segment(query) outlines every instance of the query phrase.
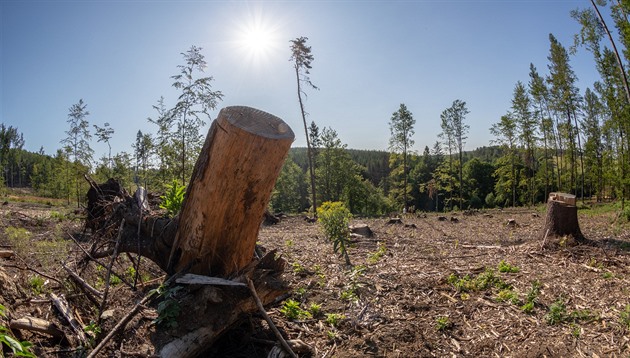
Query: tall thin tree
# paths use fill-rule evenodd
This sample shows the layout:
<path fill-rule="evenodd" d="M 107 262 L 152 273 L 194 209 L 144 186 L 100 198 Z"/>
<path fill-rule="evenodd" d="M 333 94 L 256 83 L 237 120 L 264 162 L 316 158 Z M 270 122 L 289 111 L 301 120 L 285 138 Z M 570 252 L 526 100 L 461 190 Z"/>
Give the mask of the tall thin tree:
<path fill-rule="evenodd" d="M 303 84 L 314 89 L 318 89 L 311 81 L 309 77 L 312 61 L 315 59 L 311 52 L 311 47 L 306 45 L 307 37 L 299 37 L 290 41 L 291 56 L 290 60 L 293 64 L 295 72 L 297 84 L 297 92 L 307 145 L 307 154 L 311 187 L 311 193 L 313 212 L 317 216 L 317 201 L 315 176 L 313 151 L 311 146 L 309 133 L 306 119 L 307 113 L 305 110 L 303 96 L 306 97 L 306 93 L 303 88 Z"/>
<path fill-rule="evenodd" d="M 391 135 L 389 143 L 390 149 L 391 150 L 396 153 L 401 153 L 403 156 L 403 204 L 405 212 L 408 210 L 408 202 L 407 198 L 408 184 L 408 174 L 409 170 L 408 165 L 408 154 L 414 143 L 413 139 L 415 120 L 412 114 L 407 108 L 405 104 L 401 104 L 398 110 L 392 114 L 390 121 L 390 129 Z"/>

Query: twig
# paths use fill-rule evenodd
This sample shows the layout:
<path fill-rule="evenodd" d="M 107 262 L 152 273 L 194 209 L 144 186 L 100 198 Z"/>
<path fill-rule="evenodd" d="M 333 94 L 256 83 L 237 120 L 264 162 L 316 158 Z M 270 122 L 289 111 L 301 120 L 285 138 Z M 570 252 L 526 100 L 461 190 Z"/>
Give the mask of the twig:
<path fill-rule="evenodd" d="M 56 282 L 61 285 L 64 285 L 61 281 L 54 277 L 47 274 L 41 272 L 35 269 L 30 267 L 27 265 L 24 267 L 12 264 L 4 264 L 1 266 L 5 267 L 9 267 L 16 268 L 22 270 L 28 270 L 33 272 L 39 275 L 49 279 Z"/>
<path fill-rule="evenodd" d="M 107 268 L 105 283 L 106 284 L 105 289 L 103 296 L 102 302 L 99 309 L 99 325 L 100 323 L 102 314 L 105 308 L 108 296 L 110 286 L 110 282 L 111 272 L 113 265 L 117 257 L 118 251 L 120 245 L 123 228 L 125 222 L 124 218 L 121 222 L 116 243 L 112 257 L 112 258 Z"/>
<path fill-rule="evenodd" d="M 546 242 L 549 232 L 550 229 L 547 229 L 545 234 L 541 245 L 540 248 L 541 252 L 544 249 Z"/>
<path fill-rule="evenodd" d="M 271 319 L 266 312 L 263 305 L 258 296 L 254 285 L 250 278 L 247 278 L 247 284 L 259 310 L 278 339 L 283 347 L 290 357 L 294 358 L 298 358 L 282 335 L 281 334 Z"/>
<path fill-rule="evenodd" d="M 99 298 L 103 298 L 103 293 L 99 291 L 95 288 L 90 285 L 77 274 L 74 272 L 64 264 L 62 262 L 62 266 L 77 283 L 85 290 L 95 296 Z"/>

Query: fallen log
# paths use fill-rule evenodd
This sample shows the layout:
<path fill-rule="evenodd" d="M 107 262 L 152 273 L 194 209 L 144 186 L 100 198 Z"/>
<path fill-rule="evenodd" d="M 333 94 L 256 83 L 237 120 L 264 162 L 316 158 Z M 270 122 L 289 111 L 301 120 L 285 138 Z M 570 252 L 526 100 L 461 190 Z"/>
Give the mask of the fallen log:
<path fill-rule="evenodd" d="M 55 338 L 65 338 L 64 333 L 51 322 L 40 318 L 26 316 L 18 319 L 14 319 L 10 321 L 10 328 L 18 330 L 25 330 L 33 332 L 43 333 L 51 336 Z"/>
<path fill-rule="evenodd" d="M 0 258 L 9 258 L 15 255 L 14 251 L 8 250 L 0 250 Z"/>

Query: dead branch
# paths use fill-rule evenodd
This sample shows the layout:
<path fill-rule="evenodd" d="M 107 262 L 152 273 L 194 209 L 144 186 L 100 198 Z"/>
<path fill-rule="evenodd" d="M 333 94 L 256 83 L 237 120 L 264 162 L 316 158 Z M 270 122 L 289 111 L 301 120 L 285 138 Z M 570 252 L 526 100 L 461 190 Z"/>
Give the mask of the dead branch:
<path fill-rule="evenodd" d="M 247 278 L 247 284 L 251 293 L 260 312 L 284 348 L 287 353 L 293 358 L 297 358 L 297 355 L 293 351 L 279 331 L 271 319 L 266 312 L 263 305 L 258 296 L 254 285 L 251 279 Z"/>
<path fill-rule="evenodd" d="M 83 329 L 78 321 L 75 317 L 69 305 L 65 299 L 63 295 L 58 296 L 52 292 L 50 295 L 53 304 L 70 325 L 73 330 L 81 343 L 85 345 L 88 345 L 88 340 Z"/>
<path fill-rule="evenodd" d="M 56 327 L 53 323 L 43 319 L 29 316 L 26 316 L 21 318 L 12 320 L 10 322 L 10 328 L 20 330 L 29 330 L 27 331 L 42 333 L 47 334 L 56 338 L 65 338 L 64 333 Z"/>

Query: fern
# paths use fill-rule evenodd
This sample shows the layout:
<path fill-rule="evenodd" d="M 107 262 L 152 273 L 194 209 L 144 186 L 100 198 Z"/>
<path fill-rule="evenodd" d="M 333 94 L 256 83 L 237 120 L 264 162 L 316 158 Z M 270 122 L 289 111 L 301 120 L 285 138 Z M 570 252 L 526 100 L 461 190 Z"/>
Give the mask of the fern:
<path fill-rule="evenodd" d="M 184 199 L 185 192 L 186 186 L 179 184 L 177 180 L 173 180 L 172 184 L 166 186 L 168 190 L 164 196 L 161 196 L 162 202 L 160 205 L 160 208 L 167 210 L 167 216 L 172 217 L 177 215 L 181 209 Z"/>

